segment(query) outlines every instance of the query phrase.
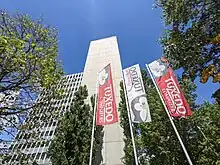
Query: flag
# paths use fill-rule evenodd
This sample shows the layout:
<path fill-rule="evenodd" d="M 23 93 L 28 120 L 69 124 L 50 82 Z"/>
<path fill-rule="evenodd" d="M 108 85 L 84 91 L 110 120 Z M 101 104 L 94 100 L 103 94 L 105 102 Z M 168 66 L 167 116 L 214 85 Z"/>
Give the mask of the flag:
<path fill-rule="evenodd" d="M 149 67 L 152 73 L 155 78 L 158 88 L 159 86 L 160 92 L 171 115 L 171 116 L 176 117 L 181 117 L 190 116 L 192 115 L 192 111 L 190 109 L 189 105 L 186 100 L 178 82 L 172 69 L 169 65 L 167 60 L 166 59 L 162 57 L 162 58 L 152 62 L 152 63 L 149 64 Z"/>
<path fill-rule="evenodd" d="M 96 125 L 107 125 L 112 124 L 116 122 L 118 122 L 118 117 L 116 105 L 116 102 L 114 94 L 113 82 L 112 78 L 111 67 L 109 63 L 98 75 L 98 93 L 97 104 L 96 121 Z"/>
<path fill-rule="evenodd" d="M 143 83 L 142 77 L 139 65 L 137 64 L 123 70 L 124 78 L 126 89 L 128 100 L 129 107 L 131 115 L 132 122 L 136 123 L 145 122 L 149 122 L 151 121 L 151 117 L 148 102 L 146 96 L 145 89 Z"/>

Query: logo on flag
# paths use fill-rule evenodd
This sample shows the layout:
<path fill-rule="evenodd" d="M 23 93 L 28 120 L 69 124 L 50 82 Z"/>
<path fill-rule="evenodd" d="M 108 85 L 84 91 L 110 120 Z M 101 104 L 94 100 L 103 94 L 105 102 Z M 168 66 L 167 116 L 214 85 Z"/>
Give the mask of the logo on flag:
<path fill-rule="evenodd" d="M 109 63 L 98 75 L 98 93 L 96 119 L 96 125 L 107 125 L 112 124 L 116 122 L 118 122 L 118 118 L 116 104 L 114 93 L 112 76 L 111 71 L 111 67 Z"/>
<path fill-rule="evenodd" d="M 152 73 L 156 80 L 156 82 L 160 90 L 160 92 L 162 96 L 171 115 L 172 116 L 177 117 L 184 116 L 188 116 L 192 115 L 189 105 L 186 100 L 178 82 L 172 69 L 165 58 L 161 58 L 149 64 L 149 67 Z"/>
<path fill-rule="evenodd" d="M 132 120 L 132 122 L 138 123 L 143 122 L 150 122 L 151 120 L 150 112 L 149 107 L 147 100 L 145 91 L 141 74 L 140 68 L 138 64 L 137 64 L 123 70 L 125 83 L 128 99 L 129 106 Z"/>

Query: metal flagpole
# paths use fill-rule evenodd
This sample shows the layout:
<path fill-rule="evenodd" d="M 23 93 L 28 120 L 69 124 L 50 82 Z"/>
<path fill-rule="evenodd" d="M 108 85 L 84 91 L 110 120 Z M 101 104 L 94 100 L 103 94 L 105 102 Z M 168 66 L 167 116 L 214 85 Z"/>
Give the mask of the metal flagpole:
<path fill-rule="evenodd" d="M 187 159 L 189 164 L 192 165 L 193 165 L 191 160 L 185 147 L 179 134 L 173 121 L 170 114 L 164 101 L 158 87 L 152 74 L 149 68 L 148 64 L 146 64 L 147 69 L 154 84 L 159 95 L 164 107 L 167 114 L 171 123 L 176 134 L 181 145 Z"/>
<path fill-rule="evenodd" d="M 121 77 L 123 77 L 123 85 L 125 96 L 127 111 L 128 115 L 129 123 L 131 134 L 132 141 L 134 154 L 135 158 L 135 164 L 138 165 L 138 161 L 136 149 L 134 138 L 133 130 L 131 122 L 131 118 L 129 110 L 130 112 L 130 109 L 128 103 L 127 97 L 127 93 L 124 81 L 124 76 Z M 123 71 L 122 74 L 123 75 Z"/>
<path fill-rule="evenodd" d="M 98 85 L 98 74 L 97 76 L 96 89 L 94 107 L 93 121 L 93 125 L 91 139 L 90 154 L 89 165 L 92 165 L 92 159 L 93 145 L 94 137 L 95 123 L 96 115 L 97 103 L 97 99 Z"/>

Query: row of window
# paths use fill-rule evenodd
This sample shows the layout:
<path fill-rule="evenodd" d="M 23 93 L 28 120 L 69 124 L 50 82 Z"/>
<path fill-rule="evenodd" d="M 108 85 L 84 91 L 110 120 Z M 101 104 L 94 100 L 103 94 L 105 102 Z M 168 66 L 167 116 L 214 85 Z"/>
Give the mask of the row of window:
<path fill-rule="evenodd" d="M 29 118 L 24 122 L 28 124 L 26 125 L 31 125 L 36 126 L 31 129 L 38 128 L 41 127 L 39 128 L 45 127 L 56 126 L 56 121 L 54 121 L 54 119 L 43 121 L 36 123 L 37 122 L 33 123 L 34 117 L 35 116 L 31 117 L 27 117 Z M 18 135 L 22 133 L 20 131 L 20 133 Z"/>
<path fill-rule="evenodd" d="M 78 90 L 79 86 L 80 86 L 80 82 L 76 83 L 78 84 L 74 84 L 64 85 L 62 87 L 62 92 L 65 93 L 73 93 Z M 42 94 L 41 93 L 40 99 L 39 97 L 38 102 L 43 101 L 47 99 L 48 99 L 48 94 L 46 93 Z M 58 99 L 52 98 L 49 100 L 56 100 Z"/>
<path fill-rule="evenodd" d="M 70 91 L 75 89 L 72 89 L 73 88 L 75 87 L 75 88 L 78 87 L 80 85 L 81 81 L 79 82 L 79 81 L 75 83 L 66 83 L 66 84 L 61 84 L 61 85 L 59 85 L 59 88 L 58 88 L 59 90 L 64 90 L 65 91 L 66 90 L 66 91 Z M 71 89 L 70 89 L 71 88 Z"/>
<path fill-rule="evenodd" d="M 25 133 L 24 131 L 20 131 L 16 137 L 16 139 L 21 139 L 19 140 L 23 139 L 27 140 L 31 138 L 31 137 L 34 138 L 34 135 L 36 138 L 35 134 L 36 136 L 36 132 L 38 134 L 37 136 L 39 135 L 38 133 L 40 133 L 40 136 L 40 137 L 45 136 L 51 136 L 53 134 L 53 130 L 49 131 L 51 132 L 47 131 L 46 132 L 44 135 L 44 132 L 46 131 L 41 132 L 42 133 L 38 132 L 34 131 L 32 134 L 31 132 Z M 54 122 L 52 121 L 48 123 L 43 123 L 43 121 L 40 128 L 45 128 L 53 126 L 55 127 L 57 124 L 57 123 L 55 120 Z"/>
<path fill-rule="evenodd" d="M 63 80 L 61 83 L 64 84 L 71 84 L 69 83 L 73 84 L 71 83 L 82 81 L 82 78 L 84 77 L 80 77 L 76 78 L 68 79 L 68 78 Z"/>
<path fill-rule="evenodd" d="M 75 75 L 77 76 L 73 77 L 64 77 L 63 81 L 62 79 L 61 81 L 57 87 L 59 89 L 60 88 L 64 85 L 69 84 L 74 84 L 72 83 L 77 82 L 78 83 L 82 81 L 83 76 L 78 75 L 80 76 Z"/>
<path fill-rule="evenodd" d="M 76 81 L 81 82 L 82 80 L 83 74 L 81 73 L 77 74 L 69 75 L 63 77 L 63 79 L 57 84 L 59 85 L 56 85 L 52 88 L 57 89 L 62 88 L 60 87 L 66 83 L 66 82 L 68 83 L 72 82 L 71 84 L 74 82 L 78 82 Z M 41 93 L 42 97 L 44 95 L 48 95 L 48 91 L 50 94 L 51 90 L 51 88 L 49 91 L 46 89 Z"/>
<path fill-rule="evenodd" d="M 35 128 L 40 127 L 38 126 L 43 127 L 42 122 L 45 122 L 45 120 L 47 124 L 50 119 L 51 119 L 51 121 L 58 117 L 55 112 L 60 113 L 62 111 L 64 111 L 69 108 L 70 105 L 73 101 L 73 96 L 72 98 L 64 99 L 57 102 L 60 104 L 52 104 L 46 107 L 38 108 L 39 110 L 36 109 L 31 111 L 29 114 L 29 116 L 26 120 L 25 123 L 29 123 L 29 121 L 31 125 L 34 121 L 34 125 L 32 129 Z M 51 125 L 50 123 L 49 125 Z M 39 124 L 40 123 L 42 124 Z"/>
<path fill-rule="evenodd" d="M 59 83 L 56 88 L 59 90 L 61 90 L 61 89 L 67 92 L 75 90 L 79 87 L 82 80 L 82 78 L 77 81 L 67 82 L 66 83 L 64 82 Z M 40 101 L 44 100 L 49 97 L 47 96 L 53 93 L 52 92 L 50 89 L 50 91 L 46 91 L 46 90 L 42 92 L 39 99 L 37 100 Z M 75 86 L 75 89 L 74 88 Z"/>
<path fill-rule="evenodd" d="M 81 77 L 83 76 L 83 73 L 80 73 L 76 74 L 69 75 L 63 76 L 65 77 L 63 78 L 70 79 Z"/>
<path fill-rule="evenodd" d="M 58 110 L 64 106 L 66 106 L 67 103 L 71 103 L 73 101 L 73 97 L 74 93 L 71 93 L 69 96 L 71 97 L 66 97 L 66 98 L 54 101 L 52 102 L 54 103 L 49 103 L 49 102 L 45 104 L 39 105 L 39 107 L 32 110 L 29 114 L 30 117 L 31 115 L 30 119 L 29 120 L 25 120 L 27 121 L 31 120 L 31 118 L 36 117 L 36 115 L 52 112 L 58 111 Z"/>
<path fill-rule="evenodd" d="M 54 105 L 54 107 L 52 106 L 46 109 L 44 109 L 41 111 L 37 111 L 29 117 L 29 121 L 34 121 L 35 119 L 35 123 L 37 123 L 36 120 L 40 121 L 45 122 L 49 120 L 51 118 L 52 120 L 57 118 L 59 116 L 56 116 L 56 112 L 59 113 L 62 111 L 64 111 L 69 108 L 69 107 L 73 101 L 73 98 L 72 98 L 68 100 L 66 100 L 59 105 Z"/>
<path fill-rule="evenodd" d="M 50 130 L 52 131 L 48 131 L 44 132 L 46 131 L 42 132 L 41 131 L 40 137 L 51 136 L 53 135 L 54 130 Z"/>
<path fill-rule="evenodd" d="M 32 113 L 32 115 L 28 117 L 28 118 L 25 122 L 26 127 L 24 128 L 29 127 L 25 130 L 32 130 L 34 129 L 43 127 L 46 124 L 44 123 L 49 123 L 54 122 L 51 120 L 55 120 L 58 116 L 57 113 L 62 110 L 61 109 L 62 107 L 61 108 L 57 109 L 59 108 L 52 108 L 48 110 L 45 110 L 41 112 L 37 111 L 34 112 L 36 113 Z M 52 124 L 47 124 L 50 125 Z"/>
<path fill-rule="evenodd" d="M 46 140 L 48 141 L 38 141 L 34 142 L 30 143 L 32 142 L 26 143 L 25 144 L 23 143 L 15 144 L 14 149 L 15 152 L 17 149 L 21 150 L 33 148 L 45 147 L 43 146 L 48 147 L 49 146 L 49 142 L 51 141 Z"/>
<path fill-rule="evenodd" d="M 58 109 L 61 113 L 62 115 L 68 108 L 69 110 L 69 104 L 66 104 L 73 101 L 73 95 L 76 90 L 78 90 L 80 83 L 82 79 L 82 73 L 78 74 L 77 74 L 66 76 L 65 78 L 67 83 L 65 84 L 61 83 L 54 88 L 58 87 L 66 90 L 66 96 L 63 97 L 62 100 L 54 99 L 50 99 L 53 101 L 48 101 L 43 104 L 42 104 L 36 109 L 35 109 L 29 113 L 29 118 L 25 121 L 28 122 L 34 122 L 35 126 L 38 128 L 44 128 L 57 125 L 57 122 L 53 120 L 53 116 L 51 116 L 52 121 L 48 122 L 46 112 L 50 112 L 55 111 Z M 14 149 L 18 149 L 22 150 L 26 149 L 44 147 L 49 146 L 49 141 L 42 142 L 38 141 L 34 142 L 20 143 L 15 144 Z M 29 133 L 21 132 L 17 135 L 16 139 L 28 139 L 32 137 L 32 133 Z M 40 137 L 44 137 L 45 136 L 50 137 L 57 131 L 53 130 L 49 130 L 45 131 L 39 132 L 37 134 L 39 133 Z M 31 157 L 37 159 L 44 159 L 46 153 L 41 154 L 42 150 L 41 152 L 32 154 L 28 154 L 27 157 Z M 42 101 L 52 92 L 48 91 L 44 91 L 39 100 L 37 101 Z M 35 120 L 39 120 L 39 125 L 36 124 Z M 69 89 L 72 87 L 74 89 Z M 43 120 L 42 122 L 40 121 Z"/>
<path fill-rule="evenodd" d="M 43 152 L 41 153 L 40 151 L 39 153 L 35 153 L 31 154 L 32 153 L 28 154 L 24 154 L 21 156 L 22 155 L 17 156 L 19 155 L 13 155 L 12 160 L 11 158 L 11 162 L 17 161 L 23 159 L 38 160 L 40 160 L 49 159 L 49 155 L 47 154 L 45 153 L 47 152 Z"/>

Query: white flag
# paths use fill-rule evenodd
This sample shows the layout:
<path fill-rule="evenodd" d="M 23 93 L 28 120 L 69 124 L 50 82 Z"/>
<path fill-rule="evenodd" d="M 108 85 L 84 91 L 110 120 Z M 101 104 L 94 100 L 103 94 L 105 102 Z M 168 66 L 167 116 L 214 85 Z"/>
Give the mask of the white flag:
<path fill-rule="evenodd" d="M 142 78 L 140 69 L 139 64 L 137 64 L 123 70 L 124 78 L 127 94 L 128 100 L 131 116 L 132 122 L 136 123 L 145 122 L 151 122 L 151 118 L 150 113 L 148 102 L 147 100 L 145 91 Z"/>

